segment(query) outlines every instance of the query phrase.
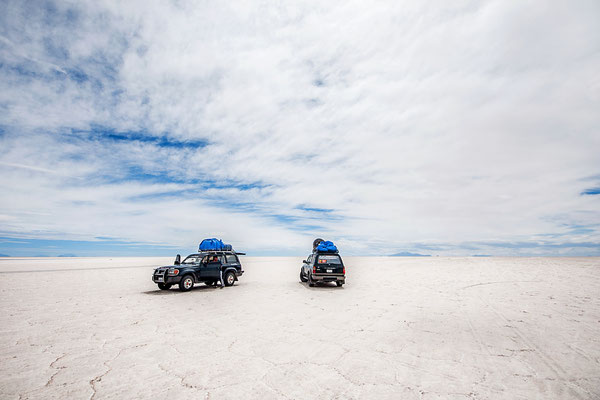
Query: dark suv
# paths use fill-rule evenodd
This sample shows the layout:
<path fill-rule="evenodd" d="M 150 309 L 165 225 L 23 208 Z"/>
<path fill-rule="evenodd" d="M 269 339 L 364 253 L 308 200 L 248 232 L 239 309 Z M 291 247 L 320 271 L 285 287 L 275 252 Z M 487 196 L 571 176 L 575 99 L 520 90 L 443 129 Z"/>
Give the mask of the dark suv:
<path fill-rule="evenodd" d="M 313 247 L 313 251 L 303 263 L 300 273 L 300 280 L 303 282 L 308 282 L 309 286 L 313 287 L 317 282 L 335 282 L 339 288 L 345 283 L 345 267 L 339 254 L 330 252 L 322 252 L 318 250 L 317 245 L 321 239 L 317 239 Z"/>
<path fill-rule="evenodd" d="M 180 262 L 180 255 L 177 255 L 173 266 L 165 266 L 156 268 L 153 274 L 152 279 L 158 286 L 162 290 L 169 290 L 173 284 L 178 284 L 181 291 L 188 291 L 192 289 L 195 283 L 203 282 L 207 285 L 214 285 L 219 281 L 220 271 L 222 271 L 225 286 L 232 286 L 244 272 L 238 256 L 245 253 L 237 253 L 233 251 L 209 251 L 190 255 Z"/>

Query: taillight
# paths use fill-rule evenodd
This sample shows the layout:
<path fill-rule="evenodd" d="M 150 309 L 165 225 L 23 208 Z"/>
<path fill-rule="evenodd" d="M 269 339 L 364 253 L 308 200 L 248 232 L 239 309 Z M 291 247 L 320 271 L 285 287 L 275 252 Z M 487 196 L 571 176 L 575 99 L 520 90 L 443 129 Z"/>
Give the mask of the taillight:
<path fill-rule="evenodd" d="M 343 268 L 343 273 L 345 276 L 345 265 Z"/>
<path fill-rule="evenodd" d="M 313 266 L 313 273 L 316 273 L 316 266 Z"/>

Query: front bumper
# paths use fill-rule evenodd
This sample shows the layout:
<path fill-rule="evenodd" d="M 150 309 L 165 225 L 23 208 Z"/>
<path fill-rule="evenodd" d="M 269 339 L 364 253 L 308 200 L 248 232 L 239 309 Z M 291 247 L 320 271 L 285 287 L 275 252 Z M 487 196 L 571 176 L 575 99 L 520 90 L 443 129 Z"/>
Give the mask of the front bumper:
<path fill-rule="evenodd" d="M 178 284 L 180 282 L 181 278 L 179 275 L 173 276 L 159 272 L 160 273 L 155 273 L 152 275 L 152 279 L 154 283 Z"/>
<path fill-rule="evenodd" d="M 345 275 L 333 274 L 312 274 L 311 276 L 313 281 L 318 282 L 340 282 L 345 283 Z"/>

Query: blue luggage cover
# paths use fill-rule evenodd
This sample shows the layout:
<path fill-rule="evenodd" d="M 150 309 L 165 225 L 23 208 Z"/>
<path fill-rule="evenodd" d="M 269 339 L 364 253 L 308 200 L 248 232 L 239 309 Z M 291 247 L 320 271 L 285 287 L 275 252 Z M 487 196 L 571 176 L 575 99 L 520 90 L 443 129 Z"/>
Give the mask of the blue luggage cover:
<path fill-rule="evenodd" d="M 231 251 L 233 247 L 229 244 L 224 244 L 222 240 L 214 238 L 209 239 L 205 239 L 200 243 L 199 247 L 199 251 Z"/>
<path fill-rule="evenodd" d="M 322 252 L 337 253 L 338 251 L 337 247 L 330 241 L 323 241 L 318 245 L 316 249 L 318 252 Z"/>

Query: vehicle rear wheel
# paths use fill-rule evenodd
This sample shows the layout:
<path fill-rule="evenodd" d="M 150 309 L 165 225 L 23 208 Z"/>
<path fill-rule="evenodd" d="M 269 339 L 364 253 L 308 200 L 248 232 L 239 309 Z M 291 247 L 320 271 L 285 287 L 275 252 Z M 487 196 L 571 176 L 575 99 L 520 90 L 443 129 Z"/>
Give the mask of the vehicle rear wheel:
<path fill-rule="evenodd" d="M 303 282 L 307 282 L 308 279 L 302 274 L 302 269 L 300 272 L 300 281 Z"/>
<path fill-rule="evenodd" d="M 312 280 L 312 276 L 310 273 L 308 276 L 308 283 L 310 287 L 314 287 L 315 285 L 314 281 Z"/>
<path fill-rule="evenodd" d="M 339 281 L 337 281 L 336 284 L 339 288 L 340 287 L 343 285 L 343 282 Z"/>
<path fill-rule="evenodd" d="M 160 290 L 167 290 L 171 288 L 172 284 L 162 283 L 158 283 L 158 286 Z"/>
<path fill-rule="evenodd" d="M 235 274 L 232 272 L 227 272 L 225 275 L 224 279 L 225 283 L 224 281 L 225 286 L 233 286 L 235 282 Z"/>
<path fill-rule="evenodd" d="M 188 291 L 192 289 L 194 285 L 194 280 L 192 275 L 185 275 L 181 280 L 179 284 L 179 289 L 182 291 Z"/>

